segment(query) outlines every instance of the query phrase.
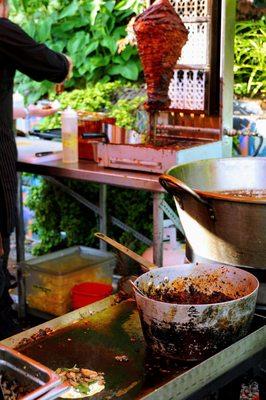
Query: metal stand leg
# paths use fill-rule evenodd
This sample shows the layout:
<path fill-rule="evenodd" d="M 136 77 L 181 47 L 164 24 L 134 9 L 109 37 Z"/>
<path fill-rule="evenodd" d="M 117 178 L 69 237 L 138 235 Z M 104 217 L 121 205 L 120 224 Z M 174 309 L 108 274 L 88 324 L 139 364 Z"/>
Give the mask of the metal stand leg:
<path fill-rule="evenodd" d="M 101 232 L 107 235 L 107 208 L 106 204 L 107 198 L 107 185 L 105 184 L 104 184 L 100 185 L 100 231 Z M 100 248 L 102 251 L 106 251 L 107 247 L 107 245 L 104 241 L 100 240 Z"/>
<path fill-rule="evenodd" d="M 17 261 L 18 265 L 17 266 L 17 271 L 18 293 L 18 313 L 19 319 L 24 319 L 26 315 L 26 293 L 25 280 L 19 263 L 25 260 L 25 239 L 24 226 L 23 209 L 22 186 L 22 179 L 21 174 L 18 174 L 18 194 L 17 205 L 18 215 L 16 227 L 16 241 Z"/>
<path fill-rule="evenodd" d="M 163 265 L 163 217 L 164 213 L 161 207 L 162 204 L 164 200 L 164 194 L 162 193 L 154 193 L 153 196 L 153 260 L 156 265 L 160 267 L 164 266 Z"/>

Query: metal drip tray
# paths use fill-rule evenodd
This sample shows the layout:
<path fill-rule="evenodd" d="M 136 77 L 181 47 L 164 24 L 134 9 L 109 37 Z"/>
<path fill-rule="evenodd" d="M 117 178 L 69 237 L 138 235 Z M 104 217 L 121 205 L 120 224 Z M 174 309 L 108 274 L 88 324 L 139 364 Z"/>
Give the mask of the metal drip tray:
<path fill-rule="evenodd" d="M 55 397 L 48 396 L 48 392 L 55 389 L 54 393 L 60 393 L 59 384 L 61 383 L 59 377 L 52 371 L 40 364 L 21 354 L 16 351 L 1 345 L 0 346 L 0 372 L 9 380 L 14 380 L 26 391 L 22 398 L 25 400 L 33 400 L 38 398 L 46 393 L 46 397 L 40 397 L 49 399 Z"/>

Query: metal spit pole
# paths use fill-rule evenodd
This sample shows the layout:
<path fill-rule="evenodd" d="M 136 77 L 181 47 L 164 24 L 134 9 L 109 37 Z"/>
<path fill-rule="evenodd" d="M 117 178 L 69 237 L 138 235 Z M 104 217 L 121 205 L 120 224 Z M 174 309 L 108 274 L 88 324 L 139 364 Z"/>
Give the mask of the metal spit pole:
<path fill-rule="evenodd" d="M 176 131 L 189 133 L 198 134 L 204 134 L 208 133 L 215 134 L 219 134 L 221 133 L 220 129 L 214 128 L 191 127 L 185 126 L 173 125 L 169 125 L 163 124 L 165 125 L 159 125 L 158 124 L 157 129 L 172 132 L 176 132 Z"/>
<path fill-rule="evenodd" d="M 152 110 L 154 111 L 149 111 L 149 142 L 154 144 L 156 136 L 156 131 L 158 115 L 157 111 Z"/>

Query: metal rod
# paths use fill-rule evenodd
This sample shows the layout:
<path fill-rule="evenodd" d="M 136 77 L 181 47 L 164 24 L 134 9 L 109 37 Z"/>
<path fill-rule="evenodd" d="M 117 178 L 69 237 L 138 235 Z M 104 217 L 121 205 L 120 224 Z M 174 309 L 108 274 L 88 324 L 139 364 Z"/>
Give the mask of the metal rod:
<path fill-rule="evenodd" d="M 194 70 L 198 71 L 199 70 L 204 71 L 208 71 L 210 69 L 210 65 L 208 64 L 204 65 L 200 64 L 191 65 L 187 64 L 176 64 L 175 69 L 178 70 L 188 70 L 192 71 Z"/>
<path fill-rule="evenodd" d="M 22 174 L 18 173 L 17 175 L 18 179 L 18 187 L 17 206 L 18 214 L 17 218 L 16 229 L 16 244 L 17 258 L 17 262 L 20 262 L 25 260 L 25 247 L 24 243 L 25 239 L 24 225 L 23 204 L 22 183 Z"/>
<path fill-rule="evenodd" d="M 134 260 L 139 263 L 143 271 L 146 272 L 157 267 L 155 265 L 141 256 L 131 250 L 125 246 L 119 243 L 107 236 L 102 233 L 98 232 L 94 235 L 98 238 L 104 241 L 123 253 Z"/>
<path fill-rule="evenodd" d="M 185 236 L 184 230 L 181 224 L 179 217 L 169 205 L 165 200 L 163 200 L 160 205 L 160 207 L 167 216 L 174 224 L 175 226 L 181 234 Z"/>
<path fill-rule="evenodd" d="M 156 111 L 153 111 L 149 112 L 149 135 L 150 143 L 154 143 L 156 135 L 156 133 L 157 119 L 158 115 Z"/>
<path fill-rule="evenodd" d="M 100 211 L 101 212 L 100 217 L 100 231 L 104 233 L 105 234 L 107 234 L 107 185 L 105 184 L 101 184 L 103 185 L 100 185 L 99 193 L 99 197 Z M 105 251 L 107 250 L 107 245 L 104 241 L 100 241 L 100 250 Z"/>
<path fill-rule="evenodd" d="M 153 196 L 153 244 L 154 242 L 153 251 L 153 260 L 154 264 L 160 267 L 164 266 L 163 265 L 163 216 L 164 212 L 163 211 L 162 206 L 164 199 L 164 194 L 162 193 L 154 193 Z"/>
<path fill-rule="evenodd" d="M 18 316 L 21 321 L 25 320 L 26 314 L 26 289 L 25 278 L 20 263 L 25 260 L 25 240 L 24 223 L 23 206 L 22 183 L 22 174 L 18 173 L 18 186 L 17 207 L 18 213 L 17 217 L 16 226 L 16 247 L 17 269 L 18 295 Z"/>
<path fill-rule="evenodd" d="M 130 283 L 133 289 L 136 289 L 134 290 L 140 294 L 140 295 L 145 296 L 145 295 L 139 288 L 132 280 L 129 280 Z"/>
<path fill-rule="evenodd" d="M 175 132 L 173 131 L 187 132 L 196 134 L 199 133 L 203 134 L 205 133 L 220 134 L 220 129 L 214 128 L 193 127 L 174 125 L 157 125 L 157 129 L 162 130 L 170 131 Z"/>

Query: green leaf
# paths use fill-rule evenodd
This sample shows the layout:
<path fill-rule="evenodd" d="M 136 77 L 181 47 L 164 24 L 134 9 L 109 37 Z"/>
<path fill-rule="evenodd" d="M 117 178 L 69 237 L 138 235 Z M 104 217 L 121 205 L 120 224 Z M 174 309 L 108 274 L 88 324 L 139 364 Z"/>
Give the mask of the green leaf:
<path fill-rule="evenodd" d="M 37 31 L 38 41 L 39 39 L 42 43 L 43 42 L 47 41 L 47 39 L 51 38 L 51 32 L 52 20 L 48 18 L 46 19 L 44 19 L 37 27 Z"/>
<path fill-rule="evenodd" d="M 65 21 L 63 24 L 61 21 L 58 27 L 60 31 L 61 30 L 63 32 L 72 31 L 73 27 L 75 26 L 75 22 L 73 20 L 71 21 Z"/>
<path fill-rule="evenodd" d="M 136 63 L 132 61 L 131 61 L 127 63 L 127 64 L 119 66 L 119 70 L 120 70 L 119 74 L 121 74 L 124 78 L 135 81 L 136 80 L 138 79 L 139 71 L 138 67 Z"/>
<path fill-rule="evenodd" d="M 20 6 L 21 6 L 20 0 L 12 0 L 11 2 L 11 6 L 13 6 L 14 7 L 16 11 L 18 11 Z"/>
<path fill-rule="evenodd" d="M 115 6 L 116 2 L 113 0 L 109 1 L 106 1 L 105 6 L 110 13 L 112 12 Z"/>
<path fill-rule="evenodd" d="M 30 36 L 35 37 L 36 31 L 36 26 L 34 24 L 27 21 L 27 22 L 24 26 L 25 31 L 30 35 Z"/>
<path fill-rule="evenodd" d="M 104 4 L 104 0 L 92 0 L 91 3 L 91 12 L 90 19 L 91 25 L 94 25 L 96 20 L 97 15 L 100 10 L 101 6 Z"/>
<path fill-rule="evenodd" d="M 112 57 L 112 62 L 116 64 L 124 64 L 124 60 L 123 59 L 120 55 L 115 55 L 117 56 Z"/>
<path fill-rule="evenodd" d="M 84 48 L 86 54 L 88 55 L 92 53 L 92 52 L 98 48 L 99 42 L 100 41 L 92 41 L 86 46 L 85 50 Z"/>
<path fill-rule="evenodd" d="M 61 13 L 59 15 L 59 19 L 61 19 L 72 16 L 78 11 L 79 6 L 77 2 L 77 0 L 73 0 L 67 7 L 63 9 Z"/>
<path fill-rule="evenodd" d="M 109 49 L 112 55 L 113 53 L 113 56 L 116 52 L 117 48 L 117 42 L 111 37 L 105 37 L 102 41 L 101 43 L 103 47 L 105 47 Z"/>
<path fill-rule="evenodd" d="M 137 50 L 131 46 L 127 45 L 125 49 L 121 54 L 121 57 L 124 61 L 128 61 L 131 57 L 132 55 L 136 55 Z"/>
<path fill-rule="evenodd" d="M 88 63 L 84 63 L 78 70 L 79 73 L 82 77 L 86 72 L 90 71 L 90 64 Z"/>
<path fill-rule="evenodd" d="M 75 67 L 73 72 L 75 77 L 78 77 L 79 75 L 77 71 L 78 68 L 82 66 L 85 62 L 86 60 L 86 56 L 83 51 L 79 51 L 75 53 L 71 53 L 71 57 L 73 61 L 73 63 Z"/>
<path fill-rule="evenodd" d="M 117 42 L 118 38 L 119 40 L 121 36 L 125 36 L 126 35 L 126 31 L 124 26 L 119 26 L 121 27 L 118 27 L 114 30 L 112 34 L 113 37 Z"/>
<path fill-rule="evenodd" d="M 89 41 L 89 36 L 86 32 L 82 31 L 79 31 L 70 39 L 67 45 L 67 49 L 69 53 L 70 54 L 75 53 L 85 46 L 87 41 Z"/>
<path fill-rule="evenodd" d="M 108 64 L 110 61 L 110 56 L 94 56 L 89 59 L 89 62 L 94 66 L 99 67 L 108 65 Z"/>
<path fill-rule="evenodd" d="M 121 69 L 121 65 L 114 65 L 109 68 L 108 69 L 108 74 L 113 75 L 120 75 Z"/>

